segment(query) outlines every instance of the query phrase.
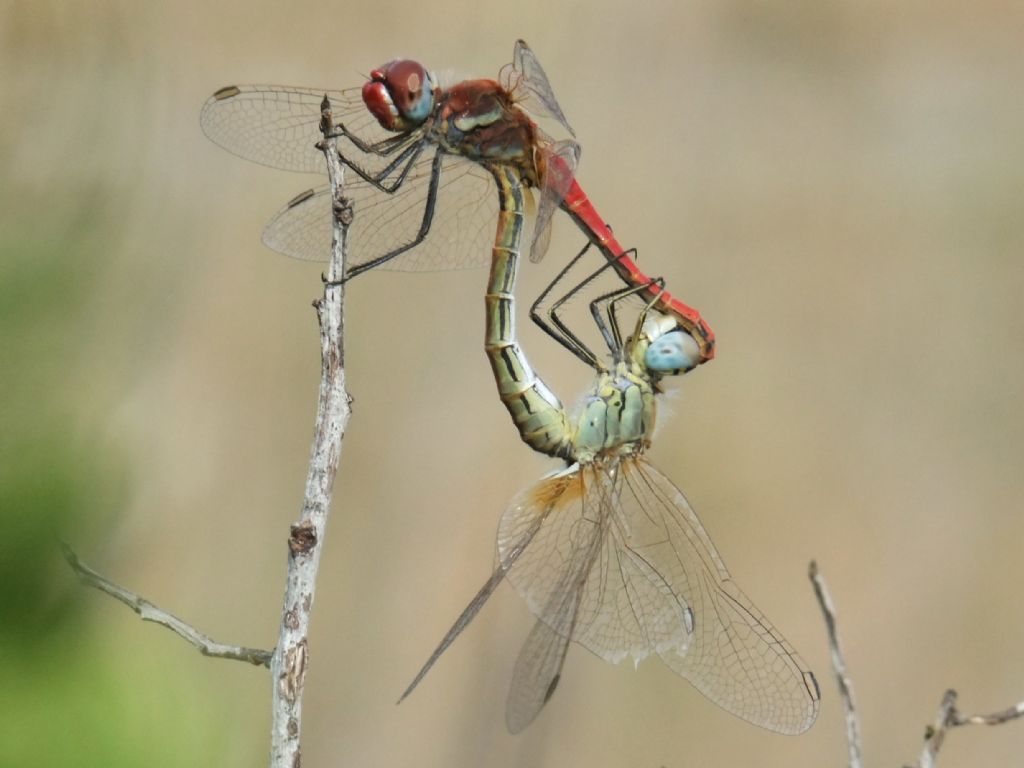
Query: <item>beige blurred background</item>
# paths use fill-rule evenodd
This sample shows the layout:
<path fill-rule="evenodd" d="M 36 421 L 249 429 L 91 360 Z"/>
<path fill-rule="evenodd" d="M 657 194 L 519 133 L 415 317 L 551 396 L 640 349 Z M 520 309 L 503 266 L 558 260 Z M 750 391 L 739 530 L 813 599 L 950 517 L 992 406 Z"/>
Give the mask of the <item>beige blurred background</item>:
<path fill-rule="evenodd" d="M 345 87 L 385 60 L 404 55 L 469 76 L 494 75 L 522 36 L 541 58 L 584 148 L 580 180 L 625 244 L 639 247 L 642 266 L 703 313 L 719 336 L 719 358 L 677 384 L 651 459 L 689 495 L 737 580 L 804 656 L 823 684 L 822 712 L 813 730 L 795 739 L 766 733 L 723 713 L 656 661 L 613 668 L 575 647 L 556 697 L 524 735 L 506 734 L 502 709 L 513 662 L 532 620 L 513 590 L 503 587 L 411 699 L 396 708 L 393 701 L 490 570 L 495 522 L 508 499 L 553 466 L 523 448 L 497 400 L 481 345 L 483 274 L 370 274 L 353 283 L 348 302 L 348 375 L 355 401 L 317 593 L 304 724 L 304 766 L 527 766 L 842 765 L 846 748 L 822 621 L 805 574 L 815 557 L 832 585 L 863 718 L 866 758 L 876 766 L 910 761 L 946 687 L 957 687 L 965 710 L 994 710 L 1024 698 L 1022 403 L 1024 128 L 1022 10 L 1008 3 L 767 1 L 510 3 L 410 2 L 89 3 L 34 1 L 0 5 L 0 195 L 3 199 L 5 497 L 5 571 L 12 586 L 0 655 L 12 679 L 2 695 L 5 753 L 42 765 L 259 765 L 266 762 L 269 684 L 265 671 L 203 658 L 179 640 L 98 594 L 77 589 L 53 552 L 51 533 L 70 539 L 89 563 L 227 643 L 272 645 L 283 587 L 285 534 L 300 505 L 319 374 L 316 322 L 308 303 L 320 293 L 319 269 L 269 253 L 258 241 L 263 221 L 312 179 L 244 163 L 209 143 L 198 129 L 198 108 L 216 87 L 242 81 Z M 1024 725 L 954 733 L 942 765 L 1019 764 Z M 589 381 L 585 369 L 520 319 L 524 344 L 540 371 L 570 403 Z M 532 298 L 580 239 L 564 225 L 545 265 L 524 267 L 520 295 Z"/>

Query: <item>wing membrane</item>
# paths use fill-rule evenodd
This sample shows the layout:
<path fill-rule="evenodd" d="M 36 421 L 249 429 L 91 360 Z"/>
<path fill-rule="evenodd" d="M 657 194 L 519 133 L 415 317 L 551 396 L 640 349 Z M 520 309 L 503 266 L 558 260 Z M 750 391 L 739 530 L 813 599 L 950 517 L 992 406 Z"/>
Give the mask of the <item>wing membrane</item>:
<path fill-rule="evenodd" d="M 494 181 L 485 169 L 459 157 L 448 155 L 443 158 L 435 210 L 428 234 L 418 246 L 383 264 L 380 268 L 401 271 L 445 270 L 486 265 L 489 261 L 497 218 L 498 201 Z M 391 194 L 382 191 L 350 172 L 346 175 L 345 194 L 354 201 L 354 219 L 349 231 L 349 255 L 352 266 L 369 262 L 414 239 L 422 226 L 433 158 L 432 152 L 418 160 L 399 189 Z M 264 229 L 263 242 L 275 251 L 303 260 L 324 261 L 329 260 L 332 232 L 332 201 L 329 187 L 323 186 L 298 195 L 276 214 Z"/>
<path fill-rule="evenodd" d="M 409 695 L 458 636 L 472 621 L 497 587 L 504 579 L 508 569 L 527 548 L 564 493 L 566 488 L 572 484 L 575 468 L 550 473 L 521 496 L 529 513 L 525 512 L 517 519 L 520 526 L 514 533 L 515 539 L 506 539 L 504 558 L 499 561 L 491 575 L 460 615 L 400 698 L 399 703 Z M 532 691 L 523 691 L 520 695 L 525 699 L 536 699 Z M 540 704 L 522 727 L 531 720 L 547 698 L 543 698 Z M 509 719 L 509 729 L 518 720 Z M 546 638 L 538 638 L 537 643 L 543 645 Z M 554 688 L 552 684 L 546 687 L 549 693 Z M 525 703 L 520 711 L 526 709 Z M 534 676 L 529 674 L 523 679 Z"/>
<path fill-rule="evenodd" d="M 686 678 L 717 705 L 754 724 L 783 733 L 800 733 L 814 722 L 820 701 L 816 683 L 803 661 L 732 580 L 710 538 L 679 490 L 642 458 L 626 458 L 582 466 L 562 492 L 524 552 L 508 565 L 508 578 L 547 630 L 536 627 L 518 665 L 511 704 L 533 716 L 547 698 L 543 686 L 556 681 L 565 638 L 572 639 L 613 664 L 629 656 L 637 660 L 656 652 L 671 669 Z M 502 518 L 498 540 L 499 559 L 524 525 L 535 518 L 528 503 L 514 503 Z"/>
<path fill-rule="evenodd" d="M 631 655 L 637 661 L 660 649 L 684 649 L 689 645 L 692 620 L 688 606 L 671 589 L 660 573 L 642 559 L 620 545 L 623 510 L 620 505 L 621 476 L 617 460 L 608 464 L 589 464 L 579 467 L 554 504 L 526 550 L 508 568 L 508 579 L 526 601 L 532 613 L 560 635 L 571 631 L 571 638 L 605 660 L 616 663 Z M 498 532 L 498 557 L 503 562 L 509 542 L 517 541 L 523 526 L 536 517 L 528 504 L 517 498 L 503 515 Z M 564 615 L 568 604 L 576 606 L 572 617 Z"/>
<path fill-rule="evenodd" d="M 691 645 L 684 650 L 667 648 L 657 650 L 663 661 L 719 706 L 752 723 L 777 732 L 795 734 L 806 730 L 816 719 L 820 698 L 816 681 L 798 654 L 735 584 L 703 526 L 681 492 L 669 480 L 642 458 L 625 460 L 621 493 L 622 512 L 631 525 L 620 544 L 651 565 L 692 609 L 695 623 Z"/>
<path fill-rule="evenodd" d="M 553 694 L 559 680 L 570 640 L 570 628 L 566 627 L 564 632 L 559 632 L 538 618 L 518 656 L 506 702 L 506 724 L 510 733 L 517 734 L 526 728 L 536 717 Z M 567 617 L 576 613 L 579 590 L 565 594 L 565 601 L 560 613 Z"/>
<path fill-rule="evenodd" d="M 327 90 L 290 86 L 264 85 L 244 85 L 223 87 L 207 100 L 200 113 L 200 123 L 203 131 L 212 141 L 233 154 L 256 163 L 285 170 L 326 174 L 324 157 L 315 145 L 322 137 L 320 129 L 321 112 L 320 105 L 325 94 L 331 99 L 334 124 L 343 124 L 364 141 L 373 142 L 395 135 L 382 128 L 362 102 L 361 89 Z M 376 161 L 366 157 L 343 139 L 339 148 L 346 156 L 358 154 L 373 169 Z"/>
<path fill-rule="evenodd" d="M 536 116 L 550 117 L 557 121 L 575 138 L 575 133 L 561 109 L 549 80 L 539 61 L 527 44 L 522 40 L 518 40 L 515 46 L 512 64 L 505 67 L 500 74 L 500 79 L 504 88 L 512 93 L 514 100 L 519 103 Z"/>
<path fill-rule="evenodd" d="M 545 148 L 545 170 L 542 193 L 533 230 L 530 252 L 530 260 L 535 263 L 541 261 L 547 250 L 550 242 L 552 217 L 570 188 L 579 160 L 581 149 L 575 141 L 564 140 Z"/>

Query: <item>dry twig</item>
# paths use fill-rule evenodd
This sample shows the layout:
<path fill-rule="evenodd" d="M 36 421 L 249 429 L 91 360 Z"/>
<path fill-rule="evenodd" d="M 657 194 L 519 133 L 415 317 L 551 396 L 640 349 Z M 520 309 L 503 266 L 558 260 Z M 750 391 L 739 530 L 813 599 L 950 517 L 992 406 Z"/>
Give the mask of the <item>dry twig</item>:
<path fill-rule="evenodd" d="M 825 619 L 829 638 L 833 670 L 844 709 L 847 731 L 847 739 L 850 768 L 862 768 L 861 748 L 861 735 L 859 719 L 857 712 L 852 682 L 847 673 L 845 661 L 838 634 L 834 604 L 823 577 L 819 572 L 815 561 L 811 561 L 809 568 L 809 577 L 813 585 L 816 596 Z"/>
<path fill-rule="evenodd" d="M 904 768 L 934 768 L 937 761 L 937 755 L 949 730 L 956 727 L 967 725 L 998 725 L 1024 716 L 1024 700 L 1002 711 L 989 714 L 964 716 L 956 708 L 957 692 L 951 689 L 945 692 L 934 724 L 928 727 L 925 734 L 925 744 L 917 763 L 907 764 Z"/>
<path fill-rule="evenodd" d="M 812 561 L 809 568 L 809 575 L 826 622 L 831 650 L 833 669 L 846 717 L 850 768 L 862 768 L 860 727 L 853 692 L 852 682 L 848 675 L 838 635 L 834 605 L 824 580 L 818 570 L 816 562 Z M 947 690 L 943 697 L 935 722 L 925 730 L 925 745 L 917 762 L 905 765 L 904 768 L 935 768 L 939 751 L 949 730 L 964 725 L 998 725 L 1024 716 L 1024 700 L 1002 711 L 989 714 L 964 716 L 956 708 L 957 693 L 953 690 Z"/>
<path fill-rule="evenodd" d="M 269 666 L 272 652 L 265 650 L 225 644 L 215 641 L 189 624 L 160 608 L 139 595 L 112 582 L 82 562 L 71 548 L 62 542 L 64 557 L 83 583 L 107 594 L 128 606 L 140 616 L 143 621 L 150 621 L 164 626 L 188 641 L 206 656 L 244 661 L 260 666 Z"/>
<path fill-rule="evenodd" d="M 314 303 L 320 326 L 322 370 L 313 447 L 300 519 L 291 526 L 286 587 L 279 637 L 271 664 L 272 690 L 271 768 L 291 768 L 300 765 L 301 704 L 308 659 L 308 627 L 315 593 L 317 573 L 334 481 L 340 460 L 342 442 L 349 417 L 351 400 L 345 387 L 343 330 L 344 326 L 344 278 L 346 274 L 346 233 L 352 218 L 352 205 L 343 195 L 343 172 L 334 140 L 330 101 L 325 95 L 322 105 L 322 128 L 325 138 L 321 144 L 327 163 L 334 207 L 332 253 L 324 288 L 324 297 Z"/>

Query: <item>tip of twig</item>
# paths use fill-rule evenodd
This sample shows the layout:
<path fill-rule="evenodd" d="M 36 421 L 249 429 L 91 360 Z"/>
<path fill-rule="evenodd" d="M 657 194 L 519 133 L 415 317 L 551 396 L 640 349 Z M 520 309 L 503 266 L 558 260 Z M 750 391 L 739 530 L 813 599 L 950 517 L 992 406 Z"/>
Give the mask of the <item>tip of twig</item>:
<path fill-rule="evenodd" d="M 811 560 L 809 564 L 808 571 L 808 577 L 811 579 L 815 579 L 818 575 L 818 566 L 815 560 Z"/>

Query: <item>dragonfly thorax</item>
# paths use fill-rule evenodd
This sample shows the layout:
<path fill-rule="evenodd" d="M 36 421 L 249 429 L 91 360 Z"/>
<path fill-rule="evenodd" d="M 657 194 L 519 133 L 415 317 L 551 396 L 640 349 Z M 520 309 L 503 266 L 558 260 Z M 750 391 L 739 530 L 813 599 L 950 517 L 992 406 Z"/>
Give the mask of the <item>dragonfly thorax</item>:
<path fill-rule="evenodd" d="M 659 313 L 649 313 L 638 327 L 639 332 L 620 349 L 614 367 L 601 373 L 595 387 L 582 401 L 572 440 L 575 460 L 584 462 L 605 456 L 627 456 L 642 453 L 649 445 L 655 422 L 655 395 L 659 393 L 658 382 L 663 375 L 683 373 L 693 368 L 700 359 L 699 346 L 693 337 L 682 329 L 675 318 Z"/>
<path fill-rule="evenodd" d="M 515 104 L 510 94 L 495 80 L 480 79 L 461 82 L 444 92 L 437 114 L 436 131 L 437 139 L 446 150 L 478 162 L 514 166 L 519 173 L 520 179 L 526 186 L 539 187 L 542 170 L 538 166 L 536 155 L 538 138 L 537 127 L 528 115 Z"/>
<path fill-rule="evenodd" d="M 573 439 L 574 457 L 577 461 L 586 462 L 601 456 L 621 456 L 642 453 L 649 444 L 655 421 L 654 387 L 649 377 L 642 375 L 631 363 L 624 361 L 617 364 L 613 370 L 602 373 L 594 389 L 584 399 L 581 405 Z"/>

